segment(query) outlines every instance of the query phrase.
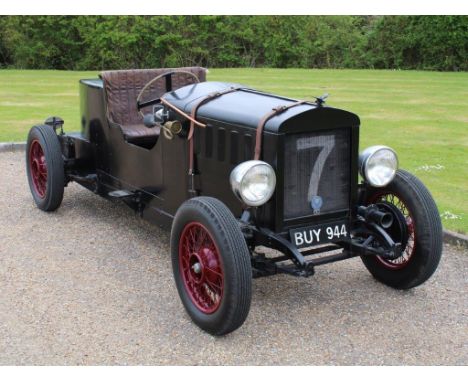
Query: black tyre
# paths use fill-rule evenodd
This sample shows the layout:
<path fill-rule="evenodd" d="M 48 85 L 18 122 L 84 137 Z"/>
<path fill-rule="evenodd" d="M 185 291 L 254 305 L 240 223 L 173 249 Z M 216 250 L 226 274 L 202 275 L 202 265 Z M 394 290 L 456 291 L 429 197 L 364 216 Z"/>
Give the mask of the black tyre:
<path fill-rule="evenodd" d="M 171 237 L 171 248 L 173 272 L 179 294 L 185 308 L 192 319 L 200 328 L 213 335 L 220 336 L 233 331 L 240 327 L 247 317 L 250 308 L 251 296 L 252 274 L 249 251 L 237 221 L 230 211 L 223 203 L 216 199 L 208 197 L 197 197 L 184 202 L 177 212 L 172 226 Z"/>
<path fill-rule="evenodd" d="M 26 167 L 29 185 L 34 200 L 39 209 L 46 211 L 54 211 L 59 207 L 62 201 L 63 197 L 65 181 L 64 164 L 59 140 L 52 127 L 45 125 L 39 125 L 31 128 L 27 139 L 26 156 Z"/>
<path fill-rule="evenodd" d="M 408 240 L 401 256 L 394 260 L 385 259 L 377 256 L 362 256 L 362 260 L 369 271 L 375 278 L 385 284 L 398 289 L 409 289 L 417 286 L 428 280 L 435 271 L 439 263 L 442 252 L 442 227 L 437 207 L 429 191 L 419 179 L 404 170 L 398 170 L 394 180 L 387 186 L 383 188 L 368 188 L 366 195 L 366 204 L 382 202 L 390 203 L 398 208 L 405 218 L 408 232 Z M 401 238 L 391 238 L 399 242 Z"/>

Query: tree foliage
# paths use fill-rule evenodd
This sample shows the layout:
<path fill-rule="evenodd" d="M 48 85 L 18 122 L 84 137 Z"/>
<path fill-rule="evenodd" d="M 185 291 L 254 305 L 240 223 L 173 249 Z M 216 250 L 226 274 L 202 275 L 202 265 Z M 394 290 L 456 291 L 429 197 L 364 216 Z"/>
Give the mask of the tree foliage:
<path fill-rule="evenodd" d="M 321 68 L 390 68 L 395 69 L 468 70 L 468 17 L 464 16 L 2 16 L 0 20 L 0 67 L 44 69 L 48 68 L 73 70 L 160 67 L 195 65 L 210 67 L 284 67 Z"/>

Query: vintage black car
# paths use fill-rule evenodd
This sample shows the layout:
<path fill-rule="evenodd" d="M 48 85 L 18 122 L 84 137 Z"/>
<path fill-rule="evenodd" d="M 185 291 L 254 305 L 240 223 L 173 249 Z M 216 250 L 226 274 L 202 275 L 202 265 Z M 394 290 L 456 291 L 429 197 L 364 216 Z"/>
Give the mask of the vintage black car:
<path fill-rule="evenodd" d="M 43 211 L 53 211 L 60 206 L 66 185 L 73 181 L 106 198 L 124 202 L 144 218 L 171 230 L 171 250 L 174 277 L 181 300 L 192 320 L 204 330 L 214 335 L 222 335 L 237 329 L 245 321 L 250 308 L 252 278 L 273 275 L 280 273 L 306 277 L 314 274 L 317 266 L 358 256 L 376 279 L 394 288 L 407 289 L 424 283 L 437 268 L 442 252 L 442 228 L 437 208 L 428 190 L 416 177 L 398 167 L 397 154 L 387 146 L 372 146 L 359 153 L 359 118 L 353 113 L 327 106 L 324 97 L 303 101 L 270 94 L 237 84 L 205 81 L 205 68 L 190 68 L 104 71 L 97 79 L 80 80 L 81 110 L 81 132 L 65 134 L 61 117 L 49 117 L 44 124 L 33 126 L 28 135 L 26 157 L 28 181 L 35 203 Z"/>

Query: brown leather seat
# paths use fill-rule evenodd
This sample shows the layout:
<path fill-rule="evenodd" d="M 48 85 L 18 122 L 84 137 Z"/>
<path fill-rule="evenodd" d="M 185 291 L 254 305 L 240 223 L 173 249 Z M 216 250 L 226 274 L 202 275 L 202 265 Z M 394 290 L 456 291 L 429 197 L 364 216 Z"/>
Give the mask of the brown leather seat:
<path fill-rule="evenodd" d="M 133 124 L 131 125 L 120 125 L 125 139 L 128 141 L 146 140 L 144 139 L 149 138 L 156 136 L 159 136 L 160 132 L 160 127 L 158 126 L 151 128 L 146 127 L 144 124 Z"/>
<path fill-rule="evenodd" d="M 160 127 L 148 128 L 143 123 L 143 119 L 136 107 L 136 102 L 138 95 L 143 87 L 151 80 L 161 74 L 176 70 L 188 71 L 195 74 L 199 78 L 200 82 L 206 81 L 206 69 L 199 67 L 185 67 L 181 68 L 143 69 L 127 70 L 104 71 L 100 75 L 103 81 L 107 108 L 107 116 L 110 123 L 120 127 L 125 139 L 130 142 L 136 144 L 154 144 L 160 133 Z M 163 77 L 150 86 L 145 92 L 143 96 L 143 100 L 157 98 L 166 93 L 166 83 Z M 196 82 L 192 76 L 182 73 L 175 73 L 172 77 L 172 89 L 174 90 L 186 85 L 191 84 Z M 143 113 L 147 113 L 151 111 L 151 107 L 143 109 Z"/>

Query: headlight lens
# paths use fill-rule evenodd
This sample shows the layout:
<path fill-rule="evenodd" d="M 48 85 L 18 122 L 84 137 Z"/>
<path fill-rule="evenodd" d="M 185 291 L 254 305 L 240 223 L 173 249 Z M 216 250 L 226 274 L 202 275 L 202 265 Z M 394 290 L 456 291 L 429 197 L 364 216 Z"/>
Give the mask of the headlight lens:
<path fill-rule="evenodd" d="M 391 148 L 384 146 L 372 146 L 363 151 L 359 159 L 360 172 L 362 176 L 371 186 L 378 187 L 383 187 L 389 184 L 393 179 L 398 168 L 398 159 L 396 153 Z"/>
<path fill-rule="evenodd" d="M 270 199 L 274 192 L 276 184 L 276 176 L 272 167 L 266 162 L 255 160 L 250 160 L 242 163 L 235 167 L 231 174 L 230 179 L 232 189 L 236 196 L 247 205 L 252 206 L 259 206 L 264 204 Z"/>

